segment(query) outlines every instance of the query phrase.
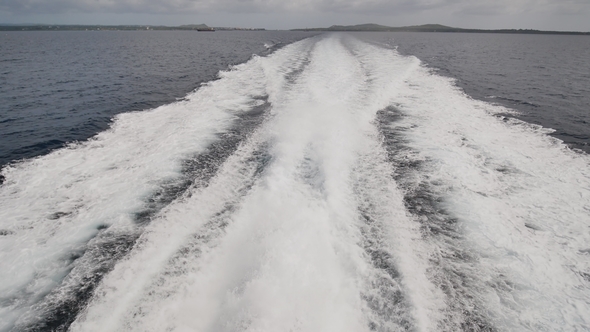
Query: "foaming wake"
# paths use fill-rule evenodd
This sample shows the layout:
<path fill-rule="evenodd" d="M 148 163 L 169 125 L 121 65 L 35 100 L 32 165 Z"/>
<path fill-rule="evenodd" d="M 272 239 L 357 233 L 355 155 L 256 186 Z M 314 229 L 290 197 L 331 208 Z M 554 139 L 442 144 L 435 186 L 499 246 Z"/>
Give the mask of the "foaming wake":
<path fill-rule="evenodd" d="M 400 56 L 395 50 L 336 34 L 311 38 L 287 46 L 266 57 L 257 57 L 220 75 L 221 79 L 204 86 L 183 101 L 145 112 L 120 115 L 112 129 L 91 140 L 3 170 L 6 182 L 1 187 L 1 330 L 162 331 L 440 331 L 565 330 L 588 329 L 590 268 L 589 190 L 588 155 L 572 152 L 540 128 L 500 116 L 508 110 L 470 99 L 445 79 L 422 67 L 416 58 Z"/>
<path fill-rule="evenodd" d="M 116 118 L 111 129 L 98 135 L 87 142 L 74 144 L 43 157 L 13 165 L 1 171 L 6 179 L 0 190 L 0 262 L 0 330 L 21 329 L 32 326 L 42 330 L 70 324 L 93 293 L 95 286 L 122 256 L 131 249 L 144 228 L 161 208 L 183 195 L 188 187 L 205 185 L 223 161 L 261 120 L 268 109 L 266 101 L 266 78 L 258 56 L 250 61 L 220 74 L 220 79 L 205 85 L 182 101 L 143 112 L 123 114 Z"/>
<path fill-rule="evenodd" d="M 467 311 L 471 318 L 466 322 L 459 317 L 449 318 L 464 329 L 554 331 L 588 329 L 590 262 L 587 249 L 590 238 L 589 167 L 588 155 L 569 150 L 563 143 L 547 135 L 548 130 L 502 116 L 507 110 L 468 98 L 455 88 L 448 79 L 433 75 L 422 69 L 409 78 L 394 106 L 384 111 L 382 115 L 396 118 L 384 127 L 392 138 L 399 137 L 392 151 L 393 163 L 400 165 L 399 183 L 407 191 L 406 204 L 409 210 L 419 216 L 425 238 L 435 245 L 437 251 L 432 257 L 433 279 L 447 294 L 450 309 Z"/>

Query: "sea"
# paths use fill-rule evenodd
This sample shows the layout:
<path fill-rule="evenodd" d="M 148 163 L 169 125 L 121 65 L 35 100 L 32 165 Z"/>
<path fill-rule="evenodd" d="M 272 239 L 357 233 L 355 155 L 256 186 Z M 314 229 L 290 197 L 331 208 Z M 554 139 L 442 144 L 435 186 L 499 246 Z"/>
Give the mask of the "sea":
<path fill-rule="evenodd" d="M 589 36 L 461 33 L 238 31 L 19 31 L 0 33 L 0 331 L 579 331 L 590 330 L 590 52 Z"/>

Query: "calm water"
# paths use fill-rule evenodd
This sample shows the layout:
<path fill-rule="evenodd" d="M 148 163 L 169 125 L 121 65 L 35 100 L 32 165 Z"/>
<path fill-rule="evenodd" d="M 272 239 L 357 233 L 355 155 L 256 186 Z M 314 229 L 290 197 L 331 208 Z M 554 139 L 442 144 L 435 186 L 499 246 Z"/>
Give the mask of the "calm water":
<path fill-rule="evenodd" d="M 472 97 L 499 104 L 518 111 L 518 118 L 556 130 L 553 135 L 573 147 L 590 153 L 590 67 L 587 62 L 590 57 L 590 37 L 580 36 L 530 35 L 401 33 L 380 36 L 381 40 L 387 40 L 396 45 L 401 53 L 418 57 L 441 74 L 456 78 L 456 84 Z"/>
<path fill-rule="evenodd" d="M 34 156 L 2 167 L 0 191 L 0 331 L 294 331 L 309 332 L 322 331 L 590 331 L 590 155 L 579 151 L 588 147 L 588 37 L 386 33 L 334 33 L 312 36 L 291 32 L 46 32 L 2 34 L 1 136 L 3 162 Z"/>

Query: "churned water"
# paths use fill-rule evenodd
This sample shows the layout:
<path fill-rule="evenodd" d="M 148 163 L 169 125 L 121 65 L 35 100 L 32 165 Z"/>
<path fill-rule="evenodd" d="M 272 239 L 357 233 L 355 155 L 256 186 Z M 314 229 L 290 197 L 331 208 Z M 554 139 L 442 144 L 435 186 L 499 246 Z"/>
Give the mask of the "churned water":
<path fill-rule="evenodd" d="M 554 66 L 556 76 L 543 82 L 543 74 L 529 73 L 508 56 L 537 47 L 551 60 L 550 36 L 520 36 L 381 33 L 305 35 L 291 32 L 216 33 L 207 36 L 208 54 L 226 54 L 229 60 L 192 72 L 156 57 L 139 67 L 137 77 L 150 77 L 151 84 L 140 79 L 134 88 L 102 81 L 103 95 L 89 87 L 90 101 L 119 95 L 130 103 L 112 100 L 78 118 L 56 114 L 38 119 L 35 112 L 64 92 L 22 99 L 22 118 L 9 106 L 2 130 L 41 142 L 49 135 L 62 142 L 72 142 L 57 130 L 83 119 L 103 124 L 63 148 L 42 147 L 36 157 L 4 166 L 0 195 L 0 331 L 285 331 L 566 331 L 590 329 L 590 156 L 571 147 L 584 148 L 583 127 L 567 114 L 586 120 L 585 67 L 571 68 L 566 63 L 579 64 L 586 39 L 576 39 L 566 51 L 567 38 L 553 43 L 572 55 Z M 151 57 L 151 44 L 165 60 L 185 49 L 165 46 L 169 38 L 178 46 L 199 35 L 171 32 L 155 34 L 128 32 L 97 37 L 114 39 L 95 48 L 109 52 L 141 37 L 145 57 Z M 41 89 L 15 73 L 17 65 L 3 65 L 2 72 L 20 78 L 2 90 L 2 99 L 11 100 L 21 86 L 34 92 Z M 106 65 L 83 80 L 95 79 L 111 68 L 123 73 L 140 60 L 133 52 L 134 60 Z M 529 91 L 582 96 L 566 102 Z M 540 66 L 552 66 L 534 51 L 526 56 Z M 164 77 L 177 75 L 179 81 L 153 78 L 160 62 Z M 567 144 L 551 135 L 579 135 Z M 10 146 L 6 144 L 6 160 L 19 159 Z M 151 101 L 149 91 L 165 91 Z M 14 42 L 30 35 L 10 35 Z M 244 58 L 228 68 L 238 53 Z M 133 103 L 147 103 L 135 112 Z M 81 83 L 62 83 L 77 89 Z M 502 76 L 488 77 L 503 68 Z M 504 65 L 493 65 L 499 56 Z"/>
<path fill-rule="evenodd" d="M 107 128 L 113 116 L 122 112 L 141 111 L 172 102 L 198 87 L 200 83 L 215 79 L 219 71 L 248 60 L 253 54 L 265 55 L 280 46 L 310 35 L 305 33 L 285 32 L 221 32 L 213 34 L 183 31 L 62 31 L 58 32 L 3 32 L 0 36 L 0 135 L 0 164 L 23 158 L 33 157 L 63 146 L 68 142 L 86 139 Z"/>

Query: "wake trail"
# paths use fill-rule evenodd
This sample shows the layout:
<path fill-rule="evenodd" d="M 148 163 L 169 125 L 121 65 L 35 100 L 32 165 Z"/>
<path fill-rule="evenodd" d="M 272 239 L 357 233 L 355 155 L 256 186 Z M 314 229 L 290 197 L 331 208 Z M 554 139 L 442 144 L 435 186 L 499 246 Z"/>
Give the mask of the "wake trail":
<path fill-rule="evenodd" d="M 437 75 L 413 57 L 402 56 L 389 46 L 368 43 L 346 34 L 325 34 L 290 44 L 265 57 L 257 57 L 220 75 L 220 80 L 206 84 L 182 102 L 145 112 L 120 116 L 111 129 L 93 140 L 2 170 L 7 182 L 0 189 L 3 198 L 2 252 L 20 278 L 12 279 L 2 271 L 0 277 L 10 283 L 0 289 L 2 317 L 7 321 L 0 330 L 152 331 L 560 331 L 588 329 L 590 285 L 590 204 L 589 157 L 566 148 L 561 142 L 547 136 L 547 130 L 505 117 L 510 110 L 468 98 L 451 80 Z M 38 198 L 29 211 L 7 207 L 24 205 L 34 197 Z M 105 153 L 116 155 L 116 163 L 106 163 Z M 144 128 L 161 123 L 157 135 Z M 79 166 L 93 167 L 82 176 Z M 58 169 L 63 179 L 49 177 Z M 57 196 L 48 194 L 57 186 Z"/>
<path fill-rule="evenodd" d="M 363 222 L 359 207 L 357 177 L 361 151 L 379 144 L 377 138 L 368 136 L 367 132 L 374 132 L 373 119 L 383 100 L 375 103 L 373 94 L 367 94 L 367 72 L 340 37 L 313 39 L 287 47 L 270 57 L 264 68 L 269 76 L 283 78 L 268 87 L 268 101 L 271 105 L 270 116 L 249 140 L 229 158 L 208 186 L 162 212 L 160 226 L 153 225 L 141 238 L 146 240 L 105 279 L 100 289 L 104 295 L 95 298 L 72 328 L 76 330 L 117 330 L 122 328 L 136 330 L 283 330 L 292 328 L 303 331 L 320 330 L 406 330 L 415 328 L 418 314 L 405 299 L 393 304 L 397 311 L 389 314 L 388 294 L 406 293 L 399 276 L 385 270 L 393 270 L 392 247 L 380 238 L 378 244 L 365 244 L 374 236 L 362 234 Z M 307 48 L 310 53 L 300 70 L 282 73 L 280 57 L 304 53 Z M 188 219 L 196 226 L 192 232 L 180 227 Z M 388 211 L 380 213 L 378 224 L 387 223 Z M 131 272 L 144 277 L 139 282 L 126 276 Z M 108 312 L 110 324 L 104 325 L 104 317 Z M 112 307 L 114 299 L 118 299 L 114 312 Z"/>
<path fill-rule="evenodd" d="M 0 295 L 0 330 L 42 330 L 67 328 L 90 298 L 99 282 L 133 246 L 145 228 L 162 208 L 184 195 L 188 188 L 206 186 L 221 164 L 263 120 L 268 110 L 264 69 L 259 65 L 260 57 L 254 57 L 251 61 L 220 73 L 220 80 L 208 83 L 179 102 L 142 112 L 122 114 L 115 119 L 111 129 L 98 135 L 87 142 L 74 144 L 43 157 L 15 164 L 2 170 L 6 182 L 0 187 L 2 220 L 0 226 L 2 237 L 0 241 L 2 261 Z M 295 61 L 285 66 L 285 71 L 296 70 L 300 64 Z"/>
<path fill-rule="evenodd" d="M 456 88 L 450 80 L 423 69 L 415 72 L 400 89 L 394 104 L 380 113 L 380 127 L 386 138 L 390 161 L 397 166 L 396 179 L 405 192 L 405 205 L 420 224 L 425 241 L 432 245 L 430 278 L 445 294 L 446 308 L 439 330 L 508 330 L 553 331 L 584 330 L 589 327 L 586 317 L 590 309 L 587 299 L 590 289 L 586 275 L 590 264 L 585 253 L 590 234 L 588 224 L 590 217 L 587 198 L 590 181 L 588 170 L 589 160 L 587 155 L 569 150 L 563 143 L 548 136 L 546 129 L 505 117 L 510 110 L 471 99 Z"/>

